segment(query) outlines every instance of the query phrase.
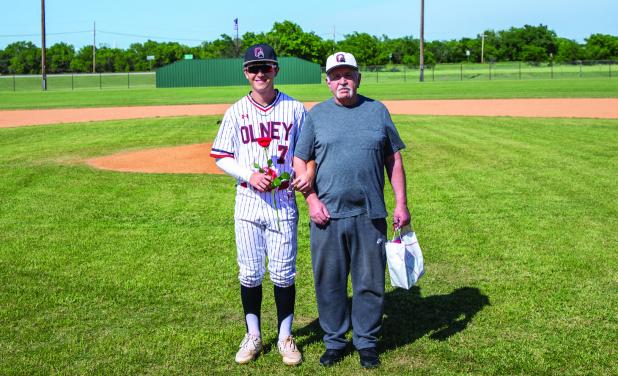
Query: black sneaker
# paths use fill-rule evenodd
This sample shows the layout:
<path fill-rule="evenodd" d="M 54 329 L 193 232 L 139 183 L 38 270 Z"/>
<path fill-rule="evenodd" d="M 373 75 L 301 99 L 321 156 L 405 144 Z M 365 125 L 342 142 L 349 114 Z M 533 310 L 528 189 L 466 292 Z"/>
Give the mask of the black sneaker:
<path fill-rule="evenodd" d="M 375 368 L 379 366 L 380 362 L 378 354 L 376 348 L 367 348 L 365 349 L 359 349 L 358 351 L 360 359 L 360 366 L 367 369 L 371 368 Z"/>
<path fill-rule="evenodd" d="M 344 355 L 344 349 L 327 349 L 320 358 L 320 363 L 321 365 L 326 367 L 330 367 L 339 362 L 343 359 Z"/>

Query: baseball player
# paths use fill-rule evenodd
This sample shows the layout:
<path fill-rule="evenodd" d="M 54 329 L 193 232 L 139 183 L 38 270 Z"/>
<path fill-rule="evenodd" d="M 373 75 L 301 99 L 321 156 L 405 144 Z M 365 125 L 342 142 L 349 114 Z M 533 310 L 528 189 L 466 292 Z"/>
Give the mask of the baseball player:
<path fill-rule="evenodd" d="M 302 357 L 291 334 L 295 300 L 295 275 L 297 247 L 297 209 L 293 187 L 302 191 L 309 189 L 313 171 L 277 188 L 272 187 L 273 175 L 267 167 L 267 159 L 273 160 L 272 169 L 277 177 L 285 172 L 293 174 L 292 164 L 295 144 L 307 112 L 301 103 L 274 88 L 274 80 L 279 70 L 277 57 L 272 47 L 266 44 L 256 44 L 248 48 L 245 54 L 243 68 L 244 74 L 251 87 L 251 92 L 231 106 L 226 112 L 211 150 L 210 156 L 215 158 L 219 168 L 237 179 L 234 219 L 241 297 L 246 323 L 247 332 L 234 359 L 240 364 L 248 363 L 259 355 L 262 349 L 260 322 L 262 295 L 262 282 L 265 272 L 265 263 L 267 258 L 270 278 L 274 285 L 274 294 L 278 319 L 278 349 L 286 365 L 296 365 L 302 362 Z M 266 149 L 257 142 L 270 139 Z"/>

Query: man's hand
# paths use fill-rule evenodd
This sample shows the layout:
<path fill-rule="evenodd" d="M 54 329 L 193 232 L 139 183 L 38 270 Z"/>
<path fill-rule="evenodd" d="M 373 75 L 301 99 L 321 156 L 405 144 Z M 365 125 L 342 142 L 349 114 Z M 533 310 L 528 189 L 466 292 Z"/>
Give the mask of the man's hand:
<path fill-rule="evenodd" d="M 293 184 L 296 190 L 297 190 L 306 195 L 307 194 L 312 191 L 313 177 L 308 174 L 302 174 L 304 175 L 298 176 L 293 180 Z"/>
<path fill-rule="evenodd" d="M 306 162 L 294 156 L 294 168 L 297 177 L 294 179 L 293 184 L 297 190 L 301 192 L 305 197 L 312 192 L 313 184 L 315 177 L 316 168 L 316 164 L 315 160 L 311 160 Z"/>
<path fill-rule="evenodd" d="M 256 189 L 261 192 L 266 192 L 272 190 L 270 185 L 273 180 L 271 176 L 265 173 L 254 172 L 251 176 L 249 183 Z"/>
<path fill-rule="evenodd" d="M 411 217 L 408 208 L 405 206 L 396 206 L 393 212 L 393 225 L 396 229 L 401 228 L 409 224 L 410 222 Z"/>
<path fill-rule="evenodd" d="M 318 199 L 316 194 L 314 193 L 307 197 L 307 201 L 309 208 L 309 212 L 311 220 L 318 225 L 322 226 L 327 224 L 330 219 L 330 215 L 325 205 Z"/>

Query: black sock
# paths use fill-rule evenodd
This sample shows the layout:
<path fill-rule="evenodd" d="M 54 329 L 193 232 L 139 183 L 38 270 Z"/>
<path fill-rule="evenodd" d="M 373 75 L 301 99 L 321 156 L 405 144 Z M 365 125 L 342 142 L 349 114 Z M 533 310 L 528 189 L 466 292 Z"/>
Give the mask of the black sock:
<path fill-rule="evenodd" d="M 295 284 L 292 284 L 291 286 L 283 288 L 283 287 L 274 286 L 274 294 L 275 302 L 277 307 L 278 325 L 278 333 L 280 332 L 282 323 L 285 319 L 294 314 L 295 298 Z"/>
<path fill-rule="evenodd" d="M 249 329 L 247 325 L 246 318 L 247 314 L 254 314 L 258 319 L 258 328 L 261 314 L 262 292 L 262 285 L 257 286 L 252 288 L 246 287 L 241 285 L 241 299 L 245 316 L 245 321 L 247 332 L 249 332 Z"/>

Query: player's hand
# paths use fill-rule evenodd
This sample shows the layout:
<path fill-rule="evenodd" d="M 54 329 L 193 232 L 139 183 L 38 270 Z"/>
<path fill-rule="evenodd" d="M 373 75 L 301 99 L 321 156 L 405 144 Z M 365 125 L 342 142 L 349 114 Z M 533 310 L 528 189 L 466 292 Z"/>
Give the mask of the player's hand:
<path fill-rule="evenodd" d="M 310 195 L 307 200 L 309 208 L 309 212 L 311 220 L 318 225 L 322 226 L 327 224 L 330 219 L 330 215 L 325 205 L 319 200 L 315 194 Z"/>
<path fill-rule="evenodd" d="M 266 173 L 254 172 L 251 176 L 249 183 L 256 189 L 261 192 L 265 192 L 270 191 L 271 187 L 272 177 Z"/>
<path fill-rule="evenodd" d="M 312 190 L 313 178 L 307 174 L 303 174 L 303 175 L 297 177 L 293 180 L 293 184 L 296 190 L 300 191 L 301 193 L 306 194 L 310 192 Z"/>
<path fill-rule="evenodd" d="M 409 224 L 410 222 L 411 217 L 408 209 L 405 205 L 403 206 L 396 206 L 393 212 L 393 225 L 397 230 L 397 228 L 401 228 Z"/>

